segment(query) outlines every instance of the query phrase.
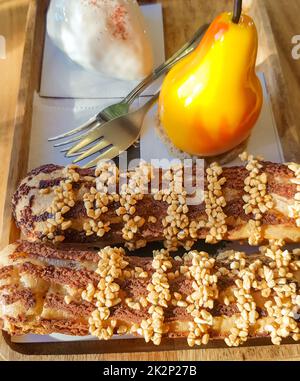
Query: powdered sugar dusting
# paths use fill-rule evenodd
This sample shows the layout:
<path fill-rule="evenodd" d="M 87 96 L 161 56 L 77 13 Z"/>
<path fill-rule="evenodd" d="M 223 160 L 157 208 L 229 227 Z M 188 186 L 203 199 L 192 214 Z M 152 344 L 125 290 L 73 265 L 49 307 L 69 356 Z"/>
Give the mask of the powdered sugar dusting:
<path fill-rule="evenodd" d="M 119 5 L 114 8 L 114 9 L 108 21 L 108 26 L 111 31 L 112 35 L 116 38 L 124 40 L 127 40 L 128 36 L 127 26 L 127 22 L 128 12 L 124 5 Z"/>
<path fill-rule="evenodd" d="M 96 11 L 102 11 L 106 18 L 106 26 L 111 35 L 111 37 L 125 41 L 127 40 L 129 35 L 128 28 L 129 18 L 128 11 L 125 5 L 121 4 L 118 4 L 118 2 L 113 0 L 80 0 L 84 6 L 93 8 Z"/>

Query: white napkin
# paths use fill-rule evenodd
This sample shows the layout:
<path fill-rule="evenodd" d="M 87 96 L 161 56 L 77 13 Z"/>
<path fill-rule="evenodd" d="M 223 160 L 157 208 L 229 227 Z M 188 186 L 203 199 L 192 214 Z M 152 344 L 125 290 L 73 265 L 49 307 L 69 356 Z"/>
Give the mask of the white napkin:
<path fill-rule="evenodd" d="M 40 95 L 44 97 L 67 98 L 105 98 L 124 97 L 139 83 L 135 81 L 125 81 L 109 78 L 97 73 L 92 72 L 84 69 L 69 59 L 68 56 L 55 46 L 52 42 L 47 33 L 46 34 L 42 73 Z M 152 43 L 154 54 L 154 64 L 155 68 L 165 61 L 164 37 L 163 24 L 162 8 L 161 4 L 155 4 L 140 6 L 144 15 Z M 156 88 L 150 87 L 145 91 L 145 95 L 152 95 Z"/>

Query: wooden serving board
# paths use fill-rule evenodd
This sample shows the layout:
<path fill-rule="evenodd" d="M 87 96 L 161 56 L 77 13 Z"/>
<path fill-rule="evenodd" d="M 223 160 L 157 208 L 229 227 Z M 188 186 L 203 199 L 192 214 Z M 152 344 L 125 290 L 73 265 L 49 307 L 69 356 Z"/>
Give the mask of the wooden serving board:
<path fill-rule="evenodd" d="M 250 347 L 234 348 L 218 348 L 214 345 L 205 349 L 182 350 L 181 342 L 168 341 L 155 353 L 156 348 L 142 344 L 140 340 L 134 339 L 130 345 L 138 347 L 139 353 L 126 353 L 129 344 L 124 340 L 120 346 L 121 340 L 110 341 L 105 349 L 105 343 L 100 347 L 95 341 L 88 348 L 84 342 L 68 343 L 37 344 L 33 347 L 23 344 L 12 344 L 8 335 L 4 334 L 0 337 L 0 356 L 7 360 L 50 360 L 54 359 L 69 360 L 237 360 L 300 359 L 300 345 L 292 344 L 276 347 L 268 345 L 264 346 L 260 345 L 258 352 L 257 342 L 253 342 Z M 42 58 L 45 32 L 45 23 L 48 0 L 28 0 L 29 4 L 27 19 L 25 44 L 16 113 L 8 148 L 9 156 L 6 171 L 9 174 L 4 198 L 3 221 L 0 232 L 0 248 L 18 239 L 19 233 L 14 224 L 11 214 L 11 197 L 19 182 L 26 173 L 29 149 L 33 96 L 34 92 L 39 90 Z M 271 25 L 263 1 L 255 0 L 251 12 L 257 24 L 260 39 L 259 64 L 258 69 L 265 74 L 273 110 L 285 157 L 287 161 L 300 161 L 300 154 L 298 150 L 300 139 L 289 104 L 279 58 L 272 31 Z M 159 2 L 163 3 L 166 50 L 167 57 L 172 54 L 189 39 L 200 24 L 211 21 L 217 14 L 232 7 L 232 0 L 215 1 L 199 0 L 149 0 L 139 2 L 143 4 Z"/>

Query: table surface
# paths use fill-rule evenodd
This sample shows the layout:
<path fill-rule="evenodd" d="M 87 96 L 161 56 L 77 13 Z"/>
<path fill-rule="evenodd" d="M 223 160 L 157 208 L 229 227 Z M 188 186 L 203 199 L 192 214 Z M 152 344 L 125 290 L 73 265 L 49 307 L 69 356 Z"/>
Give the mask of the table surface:
<path fill-rule="evenodd" d="M 8 175 L 8 162 L 10 155 L 10 144 L 13 124 L 15 117 L 15 112 L 20 79 L 20 74 L 24 44 L 26 16 L 29 0 L 0 0 L 0 34 L 6 38 L 6 59 L 0 61 L 1 84 L 0 93 L 0 151 L 1 155 L 0 166 L 0 228 L 2 223 L 3 205 L 4 200 L 2 196 L 5 192 Z M 299 19 L 300 9 L 300 0 L 252 0 L 256 1 L 264 1 L 270 18 L 286 82 L 290 102 L 296 118 L 295 123 L 300 130 L 300 118 L 297 118 L 296 112 L 299 108 L 298 101 L 300 97 L 300 60 L 294 60 L 291 55 L 292 47 L 292 37 L 300 33 Z M 115 360 L 134 360 L 138 359 L 159 360 L 202 360 L 209 359 L 209 354 L 204 350 L 197 351 L 163 352 L 143 354 L 136 354 L 100 355 L 96 357 L 100 360 L 106 359 Z M 197 5 L 201 5 L 201 0 L 150 0 L 144 2 L 162 2 L 164 7 L 172 7 L 172 14 L 164 21 L 166 29 L 172 29 L 173 19 L 171 15 L 175 18 L 183 17 L 187 17 L 188 12 L 193 17 Z M 166 41 L 166 52 L 168 56 L 176 50 L 191 34 L 183 24 L 182 27 L 176 28 L 176 33 L 171 33 L 172 38 Z M 281 358 L 283 348 L 273 348 L 271 352 L 268 347 L 261 347 L 259 358 L 256 357 L 257 348 L 247 348 L 247 358 L 263 360 Z M 219 352 L 219 359 L 230 359 L 243 360 L 245 356 L 244 352 L 233 349 L 226 349 Z M 298 353 L 291 345 L 288 360 L 299 360 Z M 212 1 L 212 12 L 210 16 L 214 16 L 213 3 Z M 225 5 L 228 10 L 228 1 L 224 0 Z"/>

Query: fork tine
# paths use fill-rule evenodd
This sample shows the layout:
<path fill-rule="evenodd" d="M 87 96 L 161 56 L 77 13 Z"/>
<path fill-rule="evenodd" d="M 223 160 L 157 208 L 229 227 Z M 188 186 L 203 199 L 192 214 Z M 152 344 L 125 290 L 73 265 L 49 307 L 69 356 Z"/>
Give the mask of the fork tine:
<path fill-rule="evenodd" d="M 77 152 L 69 155 L 69 158 L 75 157 L 83 154 L 84 153 L 86 152 L 84 151 L 79 151 L 81 152 Z M 65 154 L 64 156 L 66 157 L 66 155 L 67 150 L 61 150 L 60 152 Z"/>
<path fill-rule="evenodd" d="M 112 144 L 103 139 L 97 144 L 95 145 L 94 146 L 83 153 L 77 158 L 73 161 L 74 164 L 92 155 L 97 152 L 101 151 L 101 150 L 106 148 L 110 146 Z"/>
<path fill-rule="evenodd" d="M 72 154 L 82 149 L 87 146 L 91 143 L 100 138 L 103 137 L 103 128 L 102 130 L 101 125 L 100 123 L 98 127 L 93 129 L 93 131 L 89 132 L 86 137 L 87 138 L 83 138 L 78 144 L 76 144 L 70 148 L 66 156 L 69 157 L 69 156 L 67 155 Z"/>
<path fill-rule="evenodd" d="M 60 147 L 68 144 L 74 142 L 78 141 L 89 135 L 91 132 L 95 130 L 99 127 L 105 124 L 103 121 L 103 123 L 99 121 L 98 121 L 99 123 L 94 125 L 94 127 L 92 127 L 87 131 L 82 134 L 79 135 L 73 138 L 68 140 L 61 143 L 55 144 L 54 147 Z M 60 151 L 63 152 L 67 152 L 70 148 L 70 147 L 64 151 Z"/>
<path fill-rule="evenodd" d="M 78 127 L 65 133 L 56 136 L 48 139 L 48 141 L 53 141 L 61 139 L 67 137 L 71 136 L 86 129 L 91 126 L 97 122 L 97 118 L 95 117 L 94 117 L 90 119 L 89 120 Z"/>
<path fill-rule="evenodd" d="M 117 148 L 113 146 L 100 155 L 95 159 L 84 165 L 83 168 L 90 168 L 95 167 L 100 160 L 106 160 L 104 161 L 110 160 L 120 155 L 121 151 Z"/>
<path fill-rule="evenodd" d="M 58 143 L 53 145 L 53 147 L 58 148 L 56 147 L 61 147 L 68 144 L 73 143 L 79 140 L 80 140 L 87 135 L 87 132 L 84 133 L 79 135 L 71 139 L 63 141 L 64 142 Z"/>

